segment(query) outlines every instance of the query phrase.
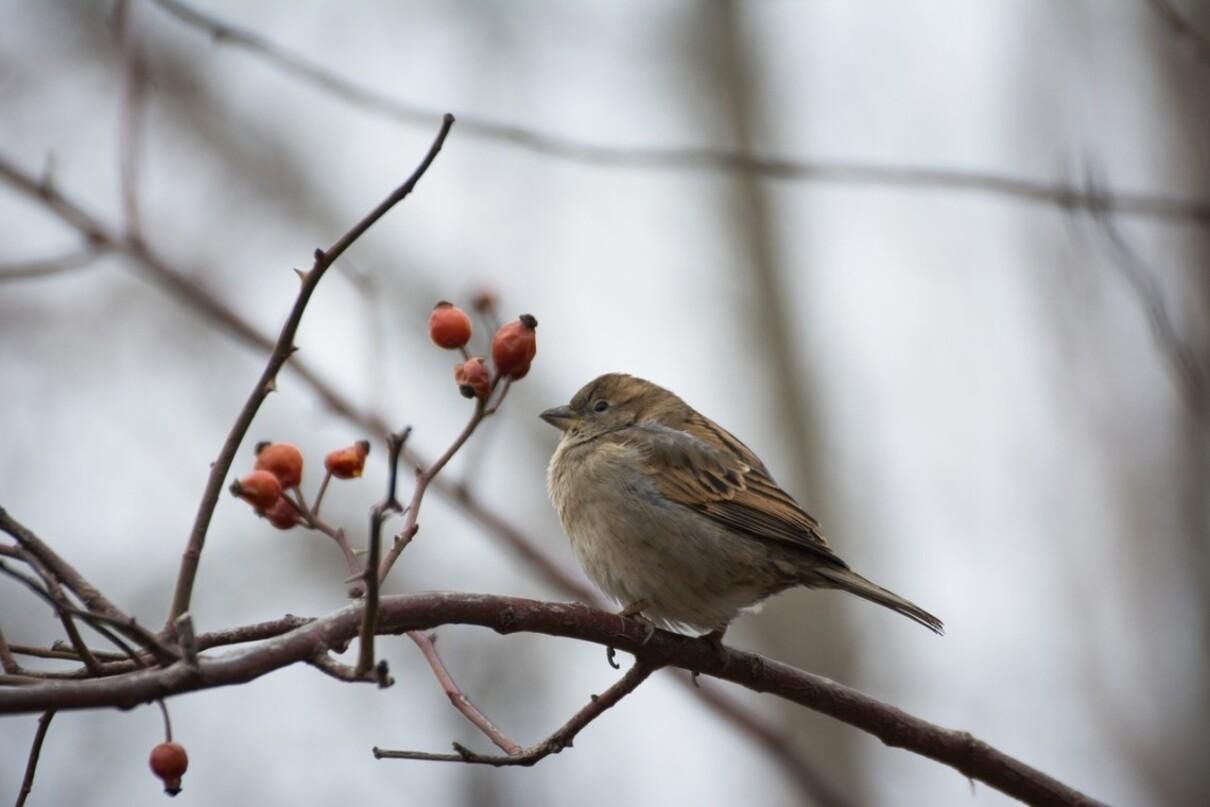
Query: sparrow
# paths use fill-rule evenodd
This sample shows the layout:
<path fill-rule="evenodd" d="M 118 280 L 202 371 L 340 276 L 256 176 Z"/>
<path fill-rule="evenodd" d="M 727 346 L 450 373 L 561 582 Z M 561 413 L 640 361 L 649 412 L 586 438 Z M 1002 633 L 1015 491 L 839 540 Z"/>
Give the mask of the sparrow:
<path fill-rule="evenodd" d="M 621 614 L 675 630 L 691 629 L 719 643 L 729 624 L 742 612 L 793 586 L 840 589 L 898 612 L 941 635 L 944 623 L 924 609 L 856 573 L 832 549 L 816 520 L 776 483 L 763 462 L 742 442 L 668 390 L 638 377 L 610 372 L 581 387 L 568 404 L 545 410 L 540 417 L 563 433 L 548 467 L 548 491 L 578 560 L 597 586 L 623 606 Z"/>

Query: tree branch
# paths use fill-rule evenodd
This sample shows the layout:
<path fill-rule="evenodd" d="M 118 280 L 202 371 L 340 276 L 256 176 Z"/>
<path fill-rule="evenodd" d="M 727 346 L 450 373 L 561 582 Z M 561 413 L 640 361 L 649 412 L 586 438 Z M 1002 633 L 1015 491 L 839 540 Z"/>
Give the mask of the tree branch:
<path fill-rule="evenodd" d="M 411 192 L 439 153 L 454 122 L 453 116 L 446 113 L 439 130 L 427 154 L 410 177 L 373 210 L 359 221 L 327 250 L 316 250 L 312 270 L 304 274 L 297 298 L 272 350 L 267 364 L 238 416 L 212 467 L 182 561 L 166 629 L 170 630 L 176 619 L 188 609 L 208 527 L 234 456 L 261 404 L 274 387 L 276 375 L 295 350 L 294 338 L 309 300 L 325 272 L 341 254 L 393 207 Z"/>
<path fill-rule="evenodd" d="M 615 647 L 654 667 L 673 666 L 735 683 L 758 692 L 766 692 L 830 716 L 876 736 L 890 746 L 901 747 L 953 767 L 968 778 L 978 780 L 1009 795 L 1035 805 L 1096 805 L 1100 803 L 964 732 L 944 729 L 832 680 L 757 655 L 659 630 L 650 635 L 645 624 L 585 606 L 488 595 L 435 592 L 385 597 L 380 599 L 379 632 L 386 633 L 426 630 L 447 624 L 479 625 L 501 633 L 534 632 Z M 243 683 L 294 663 L 307 662 L 324 648 L 338 646 L 359 634 L 364 604 L 355 602 L 334 613 L 267 640 L 257 646 L 216 657 L 200 657 L 196 668 L 182 663 L 107 678 L 39 683 L 0 689 L 0 714 L 107 707 L 126 707 L 175 694 Z"/>
<path fill-rule="evenodd" d="M 504 748 L 506 755 L 485 755 L 474 752 L 458 743 L 453 744 L 455 754 L 437 754 L 425 752 L 384 750 L 374 746 L 372 752 L 376 759 L 405 759 L 435 761 L 447 761 L 489 765 L 497 767 L 514 766 L 532 766 L 549 755 L 558 753 L 573 745 L 575 736 L 590 723 L 616 704 L 635 689 L 657 669 L 640 660 L 635 663 L 627 673 L 600 695 L 593 695 L 588 703 L 545 740 L 526 749 L 513 744 L 514 749 Z"/>
<path fill-rule="evenodd" d="M 745 173 L 770 179 L 977 193 L 1068 210 L 1087 209 L 1108 204 L 1115 213 L 1210 226 L 1210 200 L 1183 200 L 1143 194 L 1120 194 L 1110 199 L 1098 196 L 1091 190 L 1065 183 L 1049 183 L 983 172 L 970 172 L 939 168 L 814 161 L 706 147 L 622 147 L 599 145 L 460 113 L 460 134 L 553 158 L 586 164 L 649 169 Z M 242 48 L 294 78 L 299 79 L 349 104 L 409 126 L 430 126 L 439 114 L 436 110 L 404 102 L 343 77 L 302 56 L 290 52 L 253 31 L 223 22 L 179 0 L 152 0 L 156 5 L 178 20 L 211 36 L 216 43 Z"/>
<path fill-rule="evenodd" d="M 435 638 L 422 631 L 409 631 L 407 635 L 420 649 L 451 704 L 498 747 L 507 754 L 514 755 L 522 753 L 523 747 L 505 734 L 476 706 L 469 699 L 453 679 L 435 647 Z M 375 747 L 375 757 L 379 750 Z"/>
<path fill-rule="evenodd" d="M 16 802 L 14 807 L 23 807 L 32 790 L 38 762 L 43 744 L 51 722 L 55 714 L 55 710 L 48 710 L 42 714 L 39 719 L 36 732 L 32 742 L 22 783 Z"/>

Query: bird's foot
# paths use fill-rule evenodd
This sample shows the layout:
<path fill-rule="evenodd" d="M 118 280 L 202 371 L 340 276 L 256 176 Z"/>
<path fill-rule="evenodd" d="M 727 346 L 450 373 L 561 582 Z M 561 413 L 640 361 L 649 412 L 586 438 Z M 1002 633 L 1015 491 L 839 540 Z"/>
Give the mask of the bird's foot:
<path fill-rule="evenodd" d="M 652 638 L 656 630 L 654 623 L 641 613 L 651 605 L 645 600 L 639 600 L 626 606 L 619 612 L 619 616 L 632 619 L 643 624 L 645 628 L 645 635 L 639 643 L 642 646 L 646 645 Z"/>

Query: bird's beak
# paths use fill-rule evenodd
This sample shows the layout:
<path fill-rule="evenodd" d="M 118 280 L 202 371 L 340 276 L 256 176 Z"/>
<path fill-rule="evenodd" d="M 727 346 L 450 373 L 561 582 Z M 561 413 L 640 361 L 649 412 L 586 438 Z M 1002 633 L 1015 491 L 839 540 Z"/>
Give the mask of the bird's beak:
<path fill-rule="evenodd" d="M 539 415 L 540 418 L 549 424 L 565 432 L 578 419 L 569 406 L 564 405 L 546 410 Z"/>

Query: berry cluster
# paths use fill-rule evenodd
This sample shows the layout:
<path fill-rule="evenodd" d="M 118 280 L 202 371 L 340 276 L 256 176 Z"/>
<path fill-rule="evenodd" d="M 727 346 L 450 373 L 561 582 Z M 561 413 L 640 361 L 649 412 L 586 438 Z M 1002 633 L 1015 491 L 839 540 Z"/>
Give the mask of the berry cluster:
<path fill-rule="evenodd" d="M 429 335 L 435 345 L 446 349 L 462 350 L 465 361 L 455 367 L 455 381 L 464 397 L 486 401 L 499 379 L 519 380 L 526 377 L 536 353 L 536 336 L 537 320 L 528 313 L 499 327 L 493 338 L 490 351 L 496 374 L 494 380 L 484 357 L 469 355 L 465 349 L 472 336 L 471 318 L 462 309 L 446 301 L 439 301 L 434 308 L 429 318 Z M 476 308 L 488 307 L 491 303 L 476 298 Z"/>

